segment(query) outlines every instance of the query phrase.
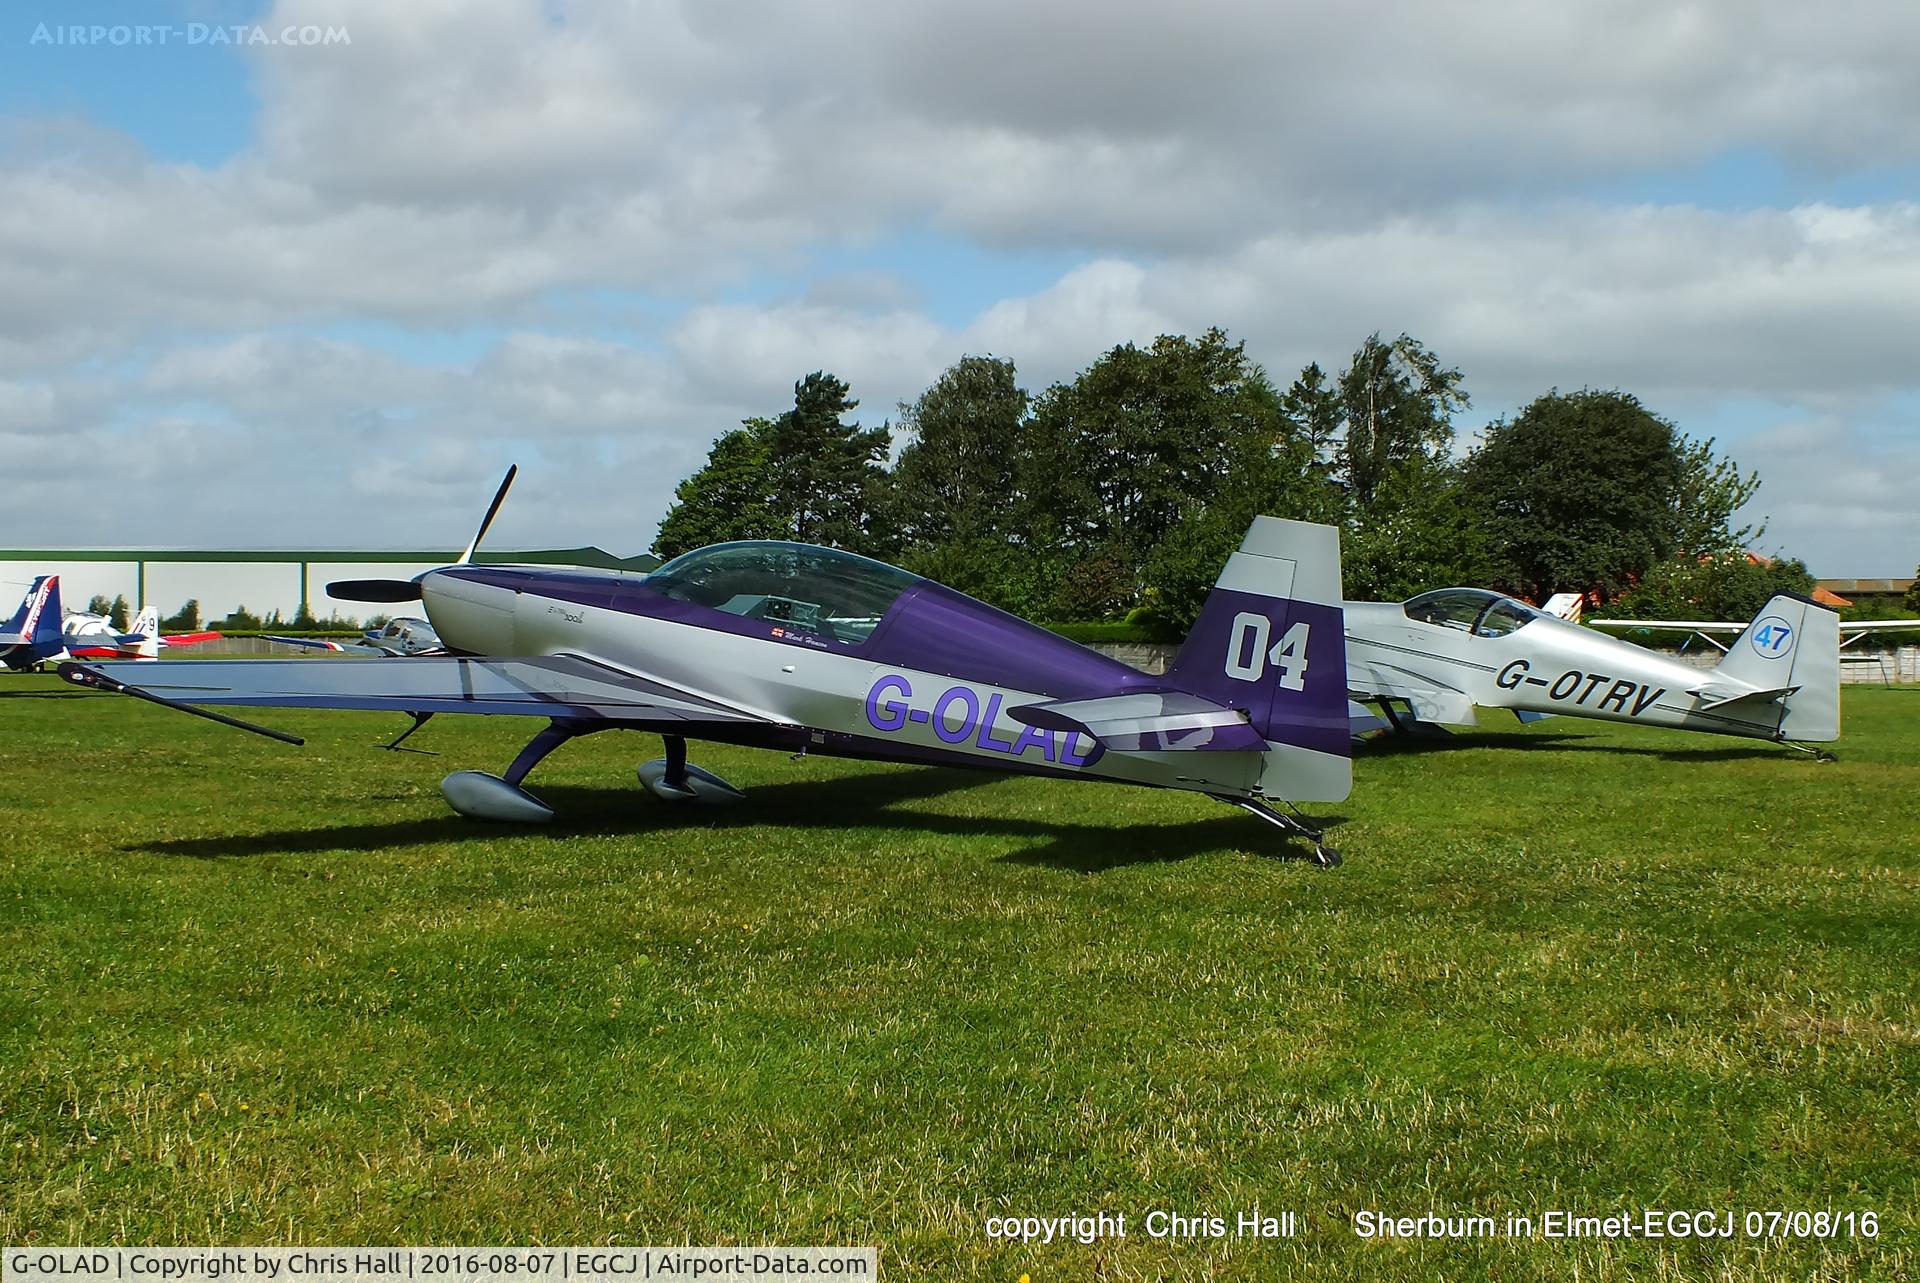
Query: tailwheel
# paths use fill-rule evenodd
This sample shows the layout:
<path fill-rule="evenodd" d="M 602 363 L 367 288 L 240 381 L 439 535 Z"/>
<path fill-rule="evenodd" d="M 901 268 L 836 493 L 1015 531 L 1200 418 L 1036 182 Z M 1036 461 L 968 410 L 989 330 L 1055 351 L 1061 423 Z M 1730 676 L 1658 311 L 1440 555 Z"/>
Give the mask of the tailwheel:
<path fill-rule="evenodd" d="M 1245 811 L 1280 829 L 1291 836 L 1301 837 L 1313 843 L 1312 861 L 1317 867 L 1332 868 L 1342 864 L 1343 858 L 1337 850 L 1325 844 L 1323 831 L 1307 824 L 1302 819 L 1279 812 L 1261 799 L 1214 795 L 1220 801 Z"/>

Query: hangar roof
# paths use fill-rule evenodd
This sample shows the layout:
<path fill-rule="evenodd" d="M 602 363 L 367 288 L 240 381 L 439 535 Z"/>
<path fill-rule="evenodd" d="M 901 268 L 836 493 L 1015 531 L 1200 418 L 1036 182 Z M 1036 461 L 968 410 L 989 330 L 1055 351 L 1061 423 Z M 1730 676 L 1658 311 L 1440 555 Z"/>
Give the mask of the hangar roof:
<path fill-rule="evenodd" d="M 86 561 L 326 563 L 452 563 L 459 555 L 458 550 L 324 549 L 233 549 L 99 547 L 70 549 L 0 549 L 0 561 Z M 595 546 L 577 548 L 527 551 L 485 551 L 476 555 L 476 562 L 484 564 L 538 564 L 571 565 L 644 572 L 657 568 L 660 559 L 647 554 L 622 559 Z"/>

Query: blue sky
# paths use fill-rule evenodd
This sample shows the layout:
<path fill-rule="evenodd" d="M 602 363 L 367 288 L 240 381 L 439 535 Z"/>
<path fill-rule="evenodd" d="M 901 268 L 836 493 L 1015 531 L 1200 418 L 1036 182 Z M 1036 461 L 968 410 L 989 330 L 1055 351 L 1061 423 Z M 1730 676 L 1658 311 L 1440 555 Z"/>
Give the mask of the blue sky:
<path fill-rule="evenodd" d="M 1113 344 L 1222 324 L 1282 381 L 1308 359 L 1336 367 L 1370 331 L 1411 332 L 1464 371 L 1475 407 L 1456 423 L 1463 440 L 1548 387 L 1619 386 L 1761 471 L 1769 544 L 1832 576 L 1910 574 L 1920 538 L 1900 477 L 1913 475 L 1920 380 L 1907 356 L 1920 295 L 1920 100 L 1899 54 L 1920 32 L 1905 6 L 1863 6 L 1844 27 L 1785 5 L 1488 4 L 1443 21 L 1426 5 L 1386 4 L 1363 33 L 1334 6 L 1267 16 L 1113 3 L 1092 9 L 938 4 L 883 14 L 840 0 L 809 9 L 479 0 L 476 4 L 24 2 L 0 20 L 0 440 L 15 465 L 4 512 L 46 540 L 153 542 L 151 529 L 232 543 L 235 521 L 284 542 L 336 542 L 343 511 L 366 542 L 447 542 L 508 456 L 531 465 L 503 538 L 644 548 L 677 480 L 739 416 L 776 411 L 793 380 L 815 367 L 841 372 L 877 422 L 964 353 L 1010 356 L 1030 387 L 1069 377 Z M 195 23 L 336 26 L 350 39 L 328 47 L 246 46 L 189 37 Z M 47 27 L 168 27 L 167 46 L 35 40 Z M 212 485 L 236 496 L 225 512 L 182 511 L 176 496 Z M 126 497 L 66 535 L 62 528 L 102 490 Z"/>

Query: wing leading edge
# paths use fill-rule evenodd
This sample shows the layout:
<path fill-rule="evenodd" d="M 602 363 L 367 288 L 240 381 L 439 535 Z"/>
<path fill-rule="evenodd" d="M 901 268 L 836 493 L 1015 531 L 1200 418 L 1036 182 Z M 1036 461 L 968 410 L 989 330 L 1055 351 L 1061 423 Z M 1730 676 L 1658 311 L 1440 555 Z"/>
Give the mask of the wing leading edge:
<path fill-rule="evenodd" d="M 305 659 L 147 663 L 61 663 L 59 675 L 76 684 L 143 695 L 169 703 L 208 706 L 319 708 L 537 716 L 659 725 L 767 723 L 765 718 L 655 680 L 576 655 L 518 658 L 421 657 L 399 664 L 371 663 L 358 659 Z"/>

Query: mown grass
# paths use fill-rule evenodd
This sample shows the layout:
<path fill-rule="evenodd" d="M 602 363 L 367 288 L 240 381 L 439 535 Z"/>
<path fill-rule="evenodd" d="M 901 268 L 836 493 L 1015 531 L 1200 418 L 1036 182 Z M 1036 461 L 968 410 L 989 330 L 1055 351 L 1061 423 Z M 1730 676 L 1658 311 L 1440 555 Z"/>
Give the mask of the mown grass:
<path fill-rule="evenodd" d="M 630 771 L 658 741 L 610 734 L 563 747 L 531 781 L 562 819 L 542 832 L 474 825 L 447 814 L 436 781 L 457 767 L 501 768 L 531 727 L 518 719 L 440 719 L 414 740 L 441 757 L 372 750 L 404 720 L 375 715 L 263 713 L 261 719 L 311 737 L 300 751 L 121 699 L 16 677 L 0 690 L 0 1242 L 877 1243 L 889 1278 L 1909 1278 L 1920 1268 L 1912 1215 L 1920 1189 L 1919 691 L 1849 691 L 1841 762 L 1821 765 L 1762 744 L 1567 721 L 1489 724 L 1425 750 L 1367 754 L 1350 801 L 1330 809 L 1346 865 L 1314 869 L 1257 822 L 1190 795 L 696 747 L 695 757 L 753 794 L 732 811 L 668 809 L 637 790 Z M 1352 1213 L 1634 1213 L 1646 1208 L 1876 1210 L 1881 1236 L 1871 1243 L 1362 1242 Z M 1148 1210 L 1226 1216 L 1253 1207 L 1305 1217 L 1295 1241 L 1154 1241 L 1141 1228 Z M 1129 1238 L 1040 1248 L 987 1242 L 988 1215 L 1125 1212 Z"/>

